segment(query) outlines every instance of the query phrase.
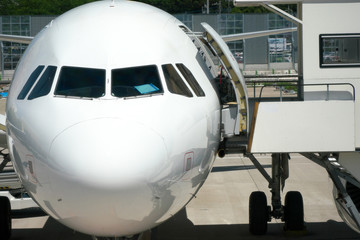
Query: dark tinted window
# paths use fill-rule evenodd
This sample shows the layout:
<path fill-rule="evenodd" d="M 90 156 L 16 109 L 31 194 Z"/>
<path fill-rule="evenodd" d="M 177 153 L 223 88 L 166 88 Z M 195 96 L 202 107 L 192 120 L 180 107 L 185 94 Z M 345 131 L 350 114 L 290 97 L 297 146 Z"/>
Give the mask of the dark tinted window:
<path fill-rule="evenodd" d="M 184 77 L 185 79 L 193 90 L 197 96 L 205 96 L 205 94 L 204 92 L 189 69 L 184 65 L 182 64 L 176 64 L 176 65 Z"/>
<path fill-rule="evenodd" d="M 145 95 L 159 93 L 163 93 L 163 89 L 161 83 L 158 71 L 156 65 L 150 65 L 148 66 L 144 66 L 127 68 L 117 69 L 112 70 L 112 95 L 118 97 L 127 97 Z"/>
<path fill-rule="evenodd" d="M 163 65 L 162 67 L 164 74 L 165 79 L 167 84 L 168 90 L 172 93 L 182 95 L 189 97 L 191 97 L 193 96 L 191 92 L 188 88 L 185 83 L 175 69 L 172 64 L 166 64 L 168 65 Z"/>
<path fill-rule="evenodd" d="M 43 71 L 44 67 L 45 66 L 38 66 L 32 73 L 21 91 L 17 99 L 21 100 L 25 99 L 26 96 L 36 81 L 42 71 Z"/>
<path fill-rule="evenodd" d="M 89 68 L 73 67 L 65 66 L 61 68 L 58 82 L 54 94 L 56 95 L 91 98 L 97 98 L 101 97 L 105 95 L 105 87 L 106 71 L 103 69 L 95 69 Z"/>
<path fill-rule="evenodd" d="M 360 34 L 327 34 L 325 35 L 320 35 L 320 67 L 360 67 Z"/>
<path fill-rule="evenodd" d="M 43 74 L 40 78 L 39 80 L 30 94 L 28 98 L 30 100 L 40 97 L 45 96 L 50 93 L 51 88 L 55 75 L 57 68 L 58 67 L 52 66 L 48 66 Z"/>

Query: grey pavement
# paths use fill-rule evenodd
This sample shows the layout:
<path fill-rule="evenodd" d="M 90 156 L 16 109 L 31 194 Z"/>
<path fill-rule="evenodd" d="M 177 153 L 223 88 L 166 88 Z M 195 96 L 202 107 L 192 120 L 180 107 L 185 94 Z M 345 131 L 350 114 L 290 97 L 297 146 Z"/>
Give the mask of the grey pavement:
<path fill-rule="evenodd" d="M 325 170 L 300 155 L 292 155 L 290 162 L 290 177 L 286 183 L 284 192 L 297 190 L 302 193 L 304 200 L 306 231 L 299 233 L 284 233 L 282 221 L 272 221 L 268 227 L 268 234 L 264 236 L 252 236 L 248 231 L 248 200 L 252 191 L 265 191 L 269 204 L 271 195 L 268 189 L 268 184 L 258 171 L 252 165 L 250 160 L 239 155 L 230 155 L 222 159 L 217 159 L 212 172 L 204 185 L 197 195 L 186 208 L 171 219 L 158 227 L 157 234 L 157 240 L 198 240 L 241 239 L 321 239 L 360 239 L 360 235 L 351 230 L 339 217 L 332 198 L 332 184 Z M 13 226 L 13 239 L 91 239 L 90 237 L 73 231 L 55 221 L 37 210 L 14 212 Z M 271 160 L 270 155 L 258 155 L 259 162 L 271 173 Z"/>

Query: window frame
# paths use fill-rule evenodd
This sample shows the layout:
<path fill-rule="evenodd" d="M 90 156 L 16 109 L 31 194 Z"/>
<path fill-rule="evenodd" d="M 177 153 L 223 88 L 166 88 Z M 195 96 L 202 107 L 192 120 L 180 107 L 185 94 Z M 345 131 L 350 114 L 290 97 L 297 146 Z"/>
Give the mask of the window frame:
<path fill-rule="evenodd" d="M 107 72 L 106 69 L 96 68 L 85 67 L 73 66 L 63 65 L 65 66 L 61 66 L 59 74 L 55 88 L 54 93 L 55 96 L 58 97 L 74 98 L 89 99 L 97 99 L 106 96 L 106 76 Z M 98 70 L 99 72 L 102 71 L 104 75 L 103 84 L 103 94 L 100 96 L 99 97 L 95 96 L 82 96 L 73 94 L 72 96 L 71 94 L 67 95 L 63 94 L 58 88 L 60 85 L 60 81 L 63 73 L 64 72 L 62 71 L 67 69 L 76 69 L 84 71 L 85 69 L 92 70 Z M 69 92 L 74 91 L 81 88 L 71 88 L 67 89 Z M 66 90 L 62 90 L 63 92 Z M 59 91 L 61 92 L 56 92 Z"/>
<path fill-rule="evenodd" d="M 131 98 L 135 98 L 151 96 L 156 95 L 160 95 L 164 94 L 164 89 L 159 68 L 159 66 L 155 64 L 148 64 L 150 65 L 129 66 L 131 67 L 115 68 L 111 69 L 111 76 L 110 93 L 112 97 L 118 98 L 122 98 L 126 99 Z M 135 85 L 136 82 L 131 82 L 135 84 L 133 86 L 129 86 L 129 87 L 133 87 L 135 92 L 136 91 L 137 91 L 141 94 L 138 94 L 123 96 L 116 95 L 114 92 L 114 88 L 119 85 L 114 85 L 114 79 L 115 75 L 113 74 L 119 71 L 129 71 L 134 70 L 134 72 L 137 68 L 139 71 L 142 67 L 143 69 L 147 68 L 150 69 L 155 70 L 154 74 L 156 74 L 156 85 L 155 82 L 146 83 L 141 85 Z M 150 85 L 152 84 L 155 88 L 159 89 L 158 90 L 142 93 L 141 93 L 137 87 L 141 87 L 143 85 Z M 148 80 L 142 79 L 144 81 L 148 82 Z M 127 85 L 121 85 L 121 86 L 125 87 Z M 149 75 L 150 71 L 146 73 Z"/>
<path fill-rule="evenodd" d="M 177 68 L 183 77 L 186 81 L 197 97 L 205 97 L 206 95 L 204 91 L 201 86 L 192 73 L 190 69 L 185 66 L 186 65 L 182 63 L 178 63 L 176 64 L 175 64 Z"/>
<path fill-rule="evenodd" d="M 360 42 L 360 33 L 348 33 L 344 34 L 320 34 L 319 37 L 319 62 L 320 68 L 355 68 L 360 67 L 360 55 L 359 58 L 359 62 L 351 63 L 343 63 L 339 62 L 333 63 L 324 63 L 324 43 L 323 39 L 339 39 L 354 38 L 359 40 Z"/>
<path fill-rule="evenodd" d="M 44 65 L 39 65 L 30 75 L 23 87 L 18 95 L 17 100 L 24 100 L 29 94 L 35 84 L 44 71 L 45 67 Z"/>
<path fill-rule="evenodd" d="M 170 63 L 166 64 L 162 64 L 161 67 L 162 72 L 167 88 L 170 93 L 185 97 L 190 98 L 194 97 L 193 96 L 193 94 L 189 87 L 187 85 L 185 81 L 181 76 L 182 74 L 178 72 L 177 67 Z M 181 90 L 183 90 L 185 91 L 181 93 L 172 87 L 174 86 L 169 84 L 169 80 L 166 75 L 165 72 L 166 65 L 167 66 L 171 66 L 174 71 L 174 72 L 179 79 L 178 79 L 181 86 L 180 87 L 177 83 L 176 85 L 177 88 Z M 173 81 L 176 83 L 178 82 L 177 81 Z"/>
<path fill-rule="evenodd" d="M 38 98 L 46 96 L 50 93 L 55 79 L 58 67 L 52 65 L 48 65 L 41 75 L 39 79 L 37 81 L 35 85 L 32 89 L 30 93 L 27 98 L 28 100 L 32 100 Z M 44 78 L 48 77 L 49 78 L 48 80 L 44 79 Z M 48 71 L 50 75 L 46 75 Z M 52 72 L 50 71 L 55 70 Z"/>

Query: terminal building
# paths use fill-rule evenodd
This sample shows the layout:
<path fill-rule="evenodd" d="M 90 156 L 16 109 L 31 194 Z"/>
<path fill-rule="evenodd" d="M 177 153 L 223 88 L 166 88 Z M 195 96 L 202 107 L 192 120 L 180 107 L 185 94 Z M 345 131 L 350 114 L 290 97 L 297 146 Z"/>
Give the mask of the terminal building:
<path fill-rule="evenodd" d="M 297 66 L 297 32 L 283 34 L 232 42 L 227 44 L 237 60 L 242 70 L 296 70 Z M 221 35 L 277 29 L 295 27 L 292 23 L 272 13 L 264 14 L 179 14 L 173 15 L 195 32 L 203 32 L 200 22 L 206 22 L 209 24 Z M 30 36 L 34 36 L 56 16 L 0 16 L 0 33 L 4 34 Z M 26 44 L 3 42 L 1 45 L 1 70 L 14 70 L 20 58 L 27 46 Z"/>

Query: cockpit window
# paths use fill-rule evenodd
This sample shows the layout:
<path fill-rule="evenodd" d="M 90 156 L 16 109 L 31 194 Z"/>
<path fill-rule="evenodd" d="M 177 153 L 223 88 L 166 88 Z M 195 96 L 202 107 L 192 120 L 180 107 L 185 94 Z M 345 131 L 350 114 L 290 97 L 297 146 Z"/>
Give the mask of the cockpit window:
<path fill-rule="evenodd" d="M 57 67 L 55 66 L 48 66 L 45 71 L 42 75 L 32 91 L 31 92 L 28 98 L 30 100 L 40 97 L 45 96 L 50 92 L 53 82 L 56 73 Z"/>
<path fill-rule="evenodd" d="M 43 71 L 44 67 L 43 65 L 39 66 L 31 73 L 31 74 L 29 78 L 18 96 L 17 100 L 18 99 L 21 100 L 25 99 L 25 98 L 34 84 L 41 73 Z"/>
<path fill-rule="evenodd" d="M 159 93 L 163 93 L 163 89 L 161 83 L 158 70 L 156 65 L 148 65 L 150 66 L 145 66 L 126 68 L 116 69 L 112 70 L 112 82 L 111 91 L 113 96 L 118 97 L 129 97 L 145 95 Z"/>
<path fill-rule="evenodd" d="M 101 97 L 105 95 L 105 87 L 106 71 L 103 69 L 98 69 L 75 67 L 65 66 L 61 68 L 58 82 L 55 91 L 54 95 L 69 96 L 76 97 L 93 98 L 97 98 Z"/>
<path fill-rule="evenodd" d="M 162 71 L 163 69 L 165 79 L 167 84 L 168 90 L 172 93 L 189 97 L 193 97 L 193 95 L 186 85 L 185 83 L 175 69 L 172 64 L 165 64 L 167 65 L 162 65 Z"/>
<path fill-rule="evenodd" d="M 176 65 L 194 92 L 197 96 L 205 96 L 205 94 L 201 87 L 191 72 L 185 65 L 181 64 L 176 64 Z"/>

